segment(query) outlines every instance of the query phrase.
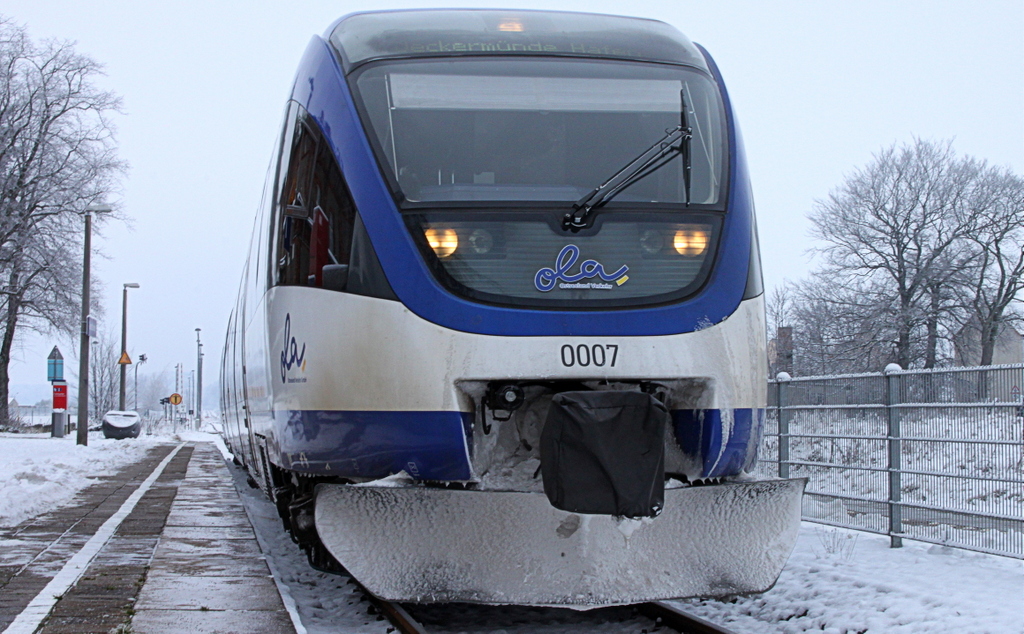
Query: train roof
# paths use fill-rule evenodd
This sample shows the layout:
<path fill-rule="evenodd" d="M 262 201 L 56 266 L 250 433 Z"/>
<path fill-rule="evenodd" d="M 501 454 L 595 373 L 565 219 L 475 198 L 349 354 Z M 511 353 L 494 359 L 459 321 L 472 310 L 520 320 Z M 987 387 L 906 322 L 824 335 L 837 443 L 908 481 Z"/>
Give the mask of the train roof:
<path fill-rule="evenodd" d="M 365 62 L 390 58 L 484 55 L 529 55 L 591 57 L 647 61 L 685 65 L 708 70 L 707 64 L 700 50 L 683 34 L 672 26 L 656 20 L 587 13 L 518 10 L 439 9 L 355 13 L 340 19 L 329 31 L 329 40 L 340 54 L 346 73 Z"/>

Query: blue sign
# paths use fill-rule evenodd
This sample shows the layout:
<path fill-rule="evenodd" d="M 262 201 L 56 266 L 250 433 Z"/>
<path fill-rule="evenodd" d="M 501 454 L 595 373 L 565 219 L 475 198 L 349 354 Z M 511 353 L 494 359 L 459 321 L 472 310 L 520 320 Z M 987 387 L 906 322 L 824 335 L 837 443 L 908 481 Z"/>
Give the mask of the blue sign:
<path fill-rule="evenodd" d="M 47 380 L 50 382 L 64 381 L 63 368 L 63 358 L 58 348 L 55 346 L 51 352 L 47 360 Z"/>

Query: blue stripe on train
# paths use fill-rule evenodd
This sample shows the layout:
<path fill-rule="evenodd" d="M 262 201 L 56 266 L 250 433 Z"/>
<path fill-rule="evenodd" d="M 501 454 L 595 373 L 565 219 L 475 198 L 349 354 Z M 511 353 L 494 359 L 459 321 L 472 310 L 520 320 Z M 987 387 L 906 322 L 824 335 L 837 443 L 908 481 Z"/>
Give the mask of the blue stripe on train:
<path fill-rule="evenodd" d="M 278 438 L 282 467 L 310 474 L 350 477 L 380 478 L 404 470 L 418 480 L 468 480 L 471 476 L 465 444 L 472 432 L 472 413 L 444 411 L 346 411 L 290 410 L 275 413 L 287 420 Z M 686 454 L 699 457 L 703 466 L 701 477 L 734 475 L 753 466 L 762 434 L 765 409 L 733 409 L 733 422 L 728 438 L 723 442 L 722 410 L 676 410 L 671 413 L 677 441 Z"/>
<path fill-rule="evenodd" d="M 346 411 L 290 410 L 274 413 L 286 421 L 278 437 L 281 461 L 284 468 L 306 473 L 331 476 L 380 478 L 403 470 L 419 480 L 468 480 L 471 474 L 466 451 L 466 440 L 472 427 L 472 414 L 446 411 Z"/>
<path fill-rule="evenodd" d="M 703 465 L 702 477 L 714 477 L 734 475 L 751 468 L 756 460 L 758 447 L 762 436 L 765 413 L 764 409 L 739 408 L 733 410 L 733 422 L 728 438 L 723 441 L 722 411 L 718 409 L 696 410 L 672 410 L 673 425 L 678 443 L 686 455 L 699 457 Z"/>

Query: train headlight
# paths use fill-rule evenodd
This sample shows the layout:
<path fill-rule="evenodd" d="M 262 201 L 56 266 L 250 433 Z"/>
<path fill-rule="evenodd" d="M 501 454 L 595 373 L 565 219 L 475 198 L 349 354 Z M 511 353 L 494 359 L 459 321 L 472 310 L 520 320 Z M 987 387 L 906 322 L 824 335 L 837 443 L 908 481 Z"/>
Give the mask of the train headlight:
<path fill-rule="evenodd" d="M 489 253 L 492 249 L 494 245 L 494 237 L 489 231 L 482 229 L 475 229 L 468 238 L 470 249 L 476 254 L 481 255 Z"/>
<path fill-rule="evenodd" d="M 428 243 L 431 248 L 439 258 L 445 258 L 451 256 L 457 249 L 459 244 L 458 235 L 454 229 L 446 228 L 436 228 L 432 227 L 425 230 L 425 236 Z"/>
<path fill-rule="evenodd" d="M 707 250 L 709 243 L 709 235 L 708 231 L 702 228 L 694 227 L 695 228 L 681 229 L 675 233 L 673 239 L 673 246 L 680 255 L 687 256 L 697 256 L 702 254 Z"/>
<path fill-rule="evenodd" d="M 662 250 L 665 241 L 662 232 L 651 230 L 645 230 L 640 237 L 640 244 L 642 249 L 647 253 L 653 255 L 658 253 Z"/>

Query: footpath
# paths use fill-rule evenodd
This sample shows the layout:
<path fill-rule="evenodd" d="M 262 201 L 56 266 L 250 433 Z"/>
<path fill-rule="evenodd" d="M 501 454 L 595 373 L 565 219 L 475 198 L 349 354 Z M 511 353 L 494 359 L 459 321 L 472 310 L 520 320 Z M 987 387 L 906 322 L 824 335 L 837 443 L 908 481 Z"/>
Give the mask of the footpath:
<path fill-rule="evenodd" d="M 244 632 L 289 633 L 295 632 L 224 461 L 216 448 L 208 443 L 157 446 L 143 459 L 82 490 L 71 505 L 36 517 L 10 529 L 0 529 L 0 633 L 11 634 L 162 633 Z"/>

